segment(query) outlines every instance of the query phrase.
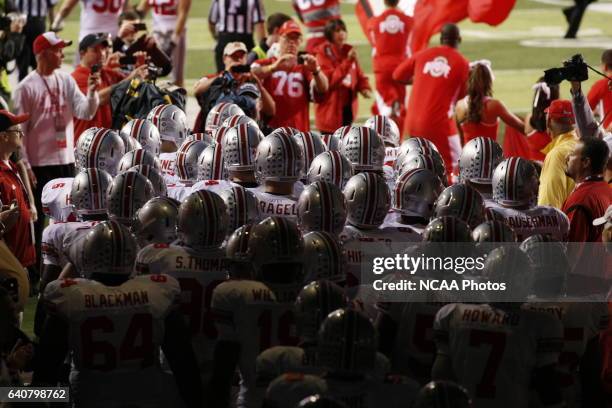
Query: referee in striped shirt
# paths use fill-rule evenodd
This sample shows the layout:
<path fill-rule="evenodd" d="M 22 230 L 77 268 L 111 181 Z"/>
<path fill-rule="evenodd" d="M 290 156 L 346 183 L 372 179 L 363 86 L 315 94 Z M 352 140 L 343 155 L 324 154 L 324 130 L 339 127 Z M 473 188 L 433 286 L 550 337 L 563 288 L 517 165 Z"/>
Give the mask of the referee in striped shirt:
<path fill-rule="evenodd" d="M 25 36 L 23 51 L 17 59 L 17 65 L 19 72 L 19 82 L 29 73 L 29 68 L 36 69 L 36 61 L 32 49 L 32 44 L 37 36 L 47 31 L 45 19 L 49 17 L 49 24 L 53 21 L 54 6 L 58 3 L 58 0 L 14 0 L 20 12 L 27 15 L 27 20 L 22 32 Z"/>
<path fill-rule="evenodd" d="M 263 0 L 213 0 L 211 6 L 209 13 L 209 28 L 213 36 L 217 41 L 215 49 L 215 60 L 218 72 L 224 70 L 223 55 L 223 51 L 226 44 L 232 42 L 241 42 L 245 44 L 249 50 L 254 47 L 253 32 L 255 35 L 258 44 L 265 36 L 265 30 L 264 26 L 265 18 L 265 13 L 263 5 Z"/>

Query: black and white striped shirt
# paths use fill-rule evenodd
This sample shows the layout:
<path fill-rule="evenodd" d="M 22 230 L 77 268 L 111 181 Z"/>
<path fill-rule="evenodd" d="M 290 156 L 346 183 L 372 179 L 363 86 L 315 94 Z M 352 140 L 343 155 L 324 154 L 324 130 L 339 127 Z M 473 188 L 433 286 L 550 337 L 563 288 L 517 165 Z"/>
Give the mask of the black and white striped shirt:
<path fill-rule="evenodd" d="M 50 8 L 51 8 L 58 3 L 58 0 L 15 0 L 20 11 L 30 17 L 46 17 Z"/>
<path fill-rule="evenodd" d="M 211 6 L 209 13 L 209 22 L 215 24 L 217 33 L 248 34 L 252 34 L 254 24 L 264 22 L 265 20 L 265 13 L 262 0 L 213 0 Z"/>

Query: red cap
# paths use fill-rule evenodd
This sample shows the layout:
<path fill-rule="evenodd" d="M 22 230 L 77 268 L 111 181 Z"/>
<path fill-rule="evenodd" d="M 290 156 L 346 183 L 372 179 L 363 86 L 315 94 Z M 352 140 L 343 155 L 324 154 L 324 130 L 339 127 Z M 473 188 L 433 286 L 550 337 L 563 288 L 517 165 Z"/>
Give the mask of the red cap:
<path fill-rule="evenodd" d="M 301 35 L 302 34 L 300 26 L 294 21 L 293 20 L 289 20 L 284 23 L 283 23 L 278 32 L 279 35 L 286 35 L 296 33 Z"/>
<path fill-rule="evenodd" d="M 72 44 L 72 41 L 66 41 L 59 38 L 55 32 L 46 32 L 37 36 L 33 43 L 33 53 L 36 55 L 43 51 L 52 47 L 58 47 L 63 48 Z"/>
<path fill-rule="evenodd" d="M 552 101 L 550 105 L 545 111 L 551 118 L 567 118 L 574 119 L 574 114 L 572 104 L 570 100 L 564 100 L 558 99 L 553 101 Z"/>
<path fill-rule="evenodd" d="M 30 114 L 15 115 L 10 112 L 6 110 L 0 110 L 0 131 L 4 131 L 8 129 L 12 126 L 25 122 L 30 118 Z"/>

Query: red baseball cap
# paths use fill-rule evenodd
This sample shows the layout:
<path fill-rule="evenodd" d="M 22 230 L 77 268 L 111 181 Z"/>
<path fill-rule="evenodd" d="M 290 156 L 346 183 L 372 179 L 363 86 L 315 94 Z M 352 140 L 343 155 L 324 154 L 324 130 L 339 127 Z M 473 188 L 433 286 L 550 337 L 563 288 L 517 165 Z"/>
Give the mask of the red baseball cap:
<path fill-rule="evenodd" d="M 296 33 L 301 35 L 302 34 L 300 26 L 294 21 L 293 20 L 289 20 L 284 23 L 283 23 L 278 32 L 279 35 L 286 35 Z"/>
<path fill-rule="evenodd" d="M 33 53 L 36 55 L 45 50 L 54 47 L 58 47 L 63 48 L 71 45 L 73 41 L 68 41 L 60 39 L 55 32 L 46 32 L 37 36 L 33 43 Z"/>
<path fill-rule="evenodd" d="M 16 115 L 6 110 L 0 110 L 0 131 L 4 131 L 8 129 L 12 126 L 25 122 L 30 118 L 30 114 Z"/>
<path fill-rule="evenodd" d="M 569 118 L 574 120 L 574 113 L 571 101 L 558 99 L 553 101 L 552 101 L 550 105 L 545 111 L 552 118 Z"/>

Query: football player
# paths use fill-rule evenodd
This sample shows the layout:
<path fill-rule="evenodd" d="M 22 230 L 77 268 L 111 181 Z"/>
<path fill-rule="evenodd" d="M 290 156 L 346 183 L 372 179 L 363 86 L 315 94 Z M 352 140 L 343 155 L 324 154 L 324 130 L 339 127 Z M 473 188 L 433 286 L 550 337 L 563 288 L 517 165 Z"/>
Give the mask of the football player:
<path fill-rule="evenodd" d="M 180 292 L 178 281 L 168 275 L 152 275 L 130 278 L 137 250 L 136 240 L 125 227 L 115 221 L 107 221 L 97 225 L 87 236 L 82 253 L 82 271 L 86 279 L 62 279 L 51 282 L 45 290 L 44 297 L 49 313 L 42 330 L 32 384 L 38 386 L 57 386 L 60 366 L 68 353 L 72 352 L 71 395 L 76 406 L 99 407 L 132 405 L 146 407 L 164 407 L 173 402 L 164 400 L 169 381 L 174 381 L 185 404 L 193 408 L 202 406 L 202 389 L 198 376 L 196 361 L 189 339 L 189 332 L 175 306 Z M 165 376 L 158 363 L 161 349 L 172 368 L 173 378 Z"/>
<path fill-rule="evenodd" d="M 312 231 L 304 235 L 305 251 L 305 257 L 308 261 L 305 265 L 306 269 L 305 282 L 311 282 L 316 280 L 325 279 L 344 287 L 346 283 L 347 259 L 343 246 L 336 235 L 322 231 Z"/>
<path fill-rule="evenodd" d="M 174 198 L 181 203 L 192 191 L 192 187 L 197 178 L 199 166 L 198 162 L 201 154 L 207 147 L 206 142 L 191 140 L 185 140 L 181 145 L 176 153 L 175 169 L 175 173 L 178 179 L 176 182 L 167 184 L 168 196 Z"/>
<path fill-rule="evenodd" d="M 383 170 L 385 174 L 385 178 L 389 181 L 395 178 L 395 174 L 394 169 L 395 161 L 399 152 L 400 140 L 400 134 L 399 129 L 395 121 L 386 116 L 380 115 L 375 115 L 367 120 L 364 124 L 365 127 L 368 127 L 376 131 L 383 140 L 385 148 L 385 154 Z"/>
<path fill-rule="evenodd" d="M 74 210 L 74 206 L 70 202 L 70 194 L 72 187 L 73 177 L 66 177 L 64 178 L 58 178 L 51 180 L 45 184 L 41 193 L 41 201 L 44 214 L 49 217 L 49 224 L 60 222 L 72 222 L 77 221 L 77 215 Z"/>
<path fill-rule="evenodd" d="M 237 184 L 227 180 L 227 169 L 224 163 L 223 152 L 221 144 L 217 142 L 205 148 L 198 159 L 198 168 L 197 181 L 191 188 L 191 193 L 201 190 L 210 190 L 219 194 L 223 191 L 236 185 Z"/>
<path fill-rule="evenodd" d="M 382 139 L 376 130 L 363 126 L 353 126 L 348 129 L 346 134 L 342 139 L 340 147 L 340 152 L 348 159 L 352 166 L 354 175 L 360 172 L 374 172 L 382 175 L 385 156 L 385 147 Z"/>
<path fill-rule="evenodd" d="M 150 121 L 146 119 L 132 119 L 123 126 L 120 131 L 120 135 L 137 140 L 140 143 L 141 147 L 157 157 L 159 156 L 161 147 L 161 140 L 159 131 L 155 125 Z"/>
<path fill-rule="evenodd" d="M 309 184 L 318 181 L 323 181 L 333 183 L 342 190 L 352 175 L 352 164 L 338 151 L 332 150 L 320 154 L 313 160 L 308 171 L 307 180 Z"/>
<path fill-rule="evenodd" d="M 256 125 L 248 123 L 246 124 L 240 124 L 225 131 L 222 141 L 222 148 L 224 164 L 228 173 L 228 179 L 247 188 L 254 188 L 258 186 L 255 177 L 255 157 L 259 143 L 264 138 L 263 134 Z"/>
<path fill-rule="evenodd" d="M 239 185 L 235 185 L 226 189 L 225 189 L 219 193 L 226 206 L 229 219 L 229 225 L 227 234 L 230 235 L 238 228 L 246 224 L 256 223 L 259 222 L 260 218 L 257 200 L 254 194 L 249 190 Z"/>
<path fill-rule="evenodd" d="M 159 157 L 161 163 L 162 171 L 169 184 L 177 179 L 174 171 L 176 158 L 176 151 L 188 134 L 186 115 L 181 109 L 173 105 L 158 105 L 150 111 L 147 116 L 147 120 L 151 121 L 159 130 L 161 141 L 161 145 Z"/>
<path fill-rule="evenodd" d="M 142 148 L 140 149 L 136 149 L 129 151 L 124 155 L 119 162 L 117 172 L 120 173 L 124 172 L 136 166 L 149 166 L 161 172 L 161 166 L 159 161 L 156 156 Z"/>
<path fill-rule="evenodd" d="M 347 213 L 344 195 L 340 189 L 335 185 L 331 183 L 323 181 L 317 181 L 306 186 L 300 195 L 297 205 L 297 214 L 298 224 L 303 232 L 322 231 L 338 236 L 342 231 L 346 221 Z"/>
<path fill-rule="evenodd" d="M 447 187 L 442 191 L 434 204 L 433 211 L 433 217 L 454 216 L 466 222 L 472 229 L 484 221 L 485 211 L 484 202 L 482 197 L 478 191 L 470 185 L 464 184 L 457 184 Z"/>
<path fill-rule="evenodd" d="M 237 105 L 232 103 L 225 102 L 221 102 L 212 107 L 208 113 L 205 122 L 205 132 L 213 135 L 217 129 L 223 126 L 225 127 L 229 127 L 224 124 L 225 120 L 237 115 L 246 116 L 243 110 Z"/>
<path fill-rule="evenodd" d="M 492 199 L 492 181 L 493 173 L 498 164 L 503 160 L 503 152 L 501 147 L 497 142 L 490 138 L 478 137 L 466 143 L 461 152 L 459 162 L 459 181 L 462 183 L 468 183 L 480 193 L 485 201 Z"/>
<path fill-rule="evenodd" d="M 167 196 L 167 187 L 161 171 L 153 167 L 145 165 L 138 165 L 129 169 L 128 171 L 133 171 L 138 173 L 146 177 L 151 182 L 154 189 L 155 195 L 159 197 L 163 197 Z"/>
<path fill-rule="evenodd" d="M 134 214 L 154 196 L 154 190 L 152 184 L 146 177 L 139 173 L 131 171 L 127 171 L 116 176 L 113 180 L 106 193 L 107 207 L 109 219 L 117 221 L 127 226 L 131 226 L 134 220 Z"/>
<path fill-rule="evenodd" d="M 167 197 L 159 196 L 151 199 L 141 208 L 136 212 L 132 226 L 132 230 L 141 249 L 150 244 L 170 244 L 177 239 L 176 226 L 177 228 L 178 211 L 180 204 L 177 200 Z"/>
<path fill-rule="evenodd" d="M 103 33 L 107 33 L 111 36 L 115 37 L 118 30 L 118 19 L 120 14 L 125 10 L 128 4 L 127 0 L 96 1 L 87 1 L 83 0 L 81 3 L 81 9 L 79 27 L 79 41 L 89 34 Z M 63 29 L 65 20 L 79 2 L 79 0 L 68 0 L 63 3 L 59 11 L 55 17 L 50 29 L 57 32 Z"/>
<path fill-rule="evenodd" d="M 326 148 L 319 134 L 311 131 L 297 133 L 294 137 L 298 143 L 302 151 L 303 161 L 303 165 L 301 181 L 303 182 L 307 182 L 307 175 L 311 164 L 318 155 L 326 151 Z"/>
<path fill-rule="evenodd" d="M 86 130 L 80 136 L 75 149 L 75 165 L 78 171 L 87 168 L 95 168 L 106 171 L 113 177 L 118 174 L 119 162 L 127 151 L 124 142 L 116 131 L 108 129 L 94 127 Z"/>

